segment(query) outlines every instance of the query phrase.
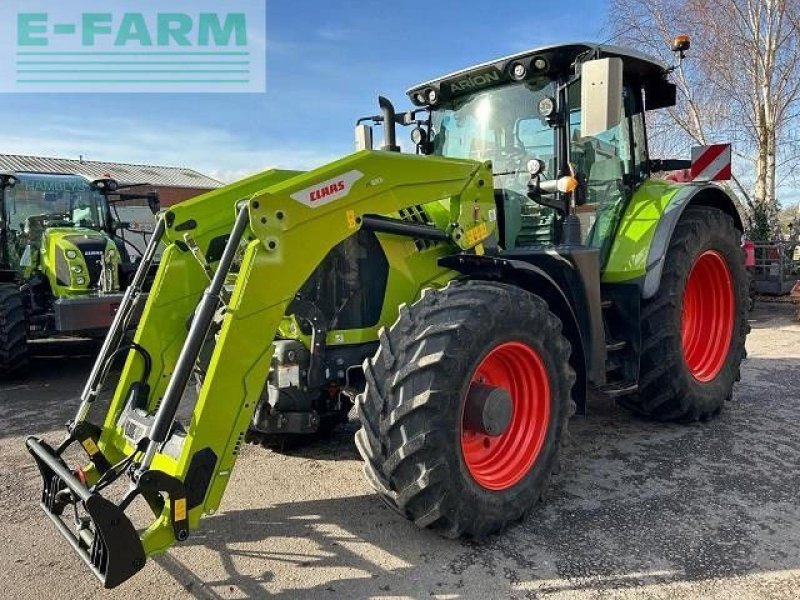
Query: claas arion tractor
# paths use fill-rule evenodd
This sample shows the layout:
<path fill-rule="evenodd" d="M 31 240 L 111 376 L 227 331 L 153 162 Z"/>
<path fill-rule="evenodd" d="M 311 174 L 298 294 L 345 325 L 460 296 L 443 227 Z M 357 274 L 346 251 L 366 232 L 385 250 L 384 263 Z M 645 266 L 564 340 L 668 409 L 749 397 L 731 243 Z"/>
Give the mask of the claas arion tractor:
<path fill-rule="evenodd" d="M 89 377 L 65 439 L 55 447 L 34 436 L 26 441 L 43 477 L 42 508 L 106 587 L 117 586 L 141 569 L 146 559 L 184 540 L 217 510 L 246 437 L 273 440 L 312 435 L 341 420 L 355 403 L 361 424 L 356 439 L 368 481 L 387 504 L 417 525 L 448 536 L 482 538 L 521 518 L 536 504 L 556 467 L 570 416 L 586 412 L 589 395 L 615 398 L 634 411 L 659 420 L 696 421 L 715 416 L 730 397 L 745 352 L 747 279 L 739 246 L 742 224 L 732 197 L 714 183 L 676 184 L 652 175 L 681 163 L 648 157 L 645 112 L 675 105 L 676 92 L 665 65 L 631 50 L 591 44 L 549 46 L 490 62 L 421 84 L 407 92 L 414 109 L 401 114 L 383 97 L 380 114 L 362 119 L 357 128 L 358 152 L 309 172 L 271 170 L 161 211 L 154 234 Z M 148 268 L 160 242 L 166 246 L 140 322 L 132 339 L 125 332 Z M 107 409 L 93 420 L 114 357 L 127 356 Z M 126 511 L 139 495 L 147 502 L 153 520 L 136 526 Z M 396 126 L 409 125 L 416 152 L 400 153 Z M 370 150 L 373 124 L 383 127 L 384 147 Z M 89 457 L 68 462 L 66 449 Z"/>

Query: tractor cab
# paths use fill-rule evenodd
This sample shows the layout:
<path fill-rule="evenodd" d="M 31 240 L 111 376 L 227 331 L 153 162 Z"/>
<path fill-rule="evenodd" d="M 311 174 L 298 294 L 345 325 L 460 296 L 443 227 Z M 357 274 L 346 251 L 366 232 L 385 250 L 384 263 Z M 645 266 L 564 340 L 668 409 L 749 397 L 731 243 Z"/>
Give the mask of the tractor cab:
<path fill-rule="evenodd" d="M 77 236 L 92 241 L 105 241 L 112 231 L 112 218 L 105 195 L 85 178 L 77 175 L 65 175 L 16 172 L 9 183 L 3 187 L 2 210 L 2 220 L 6 241 L 3 251 L 5 260 L 11 268 L 25 269 L 34 265 L 35 253 L 40 252 L 49 237 Z"/>
<path fill-rule="evenodd" d="M 650 173 L 644 111 L 672 106 L 675 102 L 675 86 L 666 79 L 671 69 L 656 60 L 632 50 L 588 43 L 576 43 L 537 49 L 482 64 L 414 86 L 406 93 L 417 108 L 394 119 L 398 124 L 416 124 L 412 137 L 417 153 L 492 162 L 497 211 L 499 245 L 506 251 L 566 243 L 582 244 L 599 249 L 602 263 L 628 200 Z"/>
<path fill-rule="evenodd" d="M 543 244 L 582 243 L 600 249 L 604 255 L 623 210 L 634 189 L 647 178 L 649 171 L 644 112 L 675 104 L 675 86 L 666 80 L 669 69 L 659 62 L 632 50 L 586 43 L 562 45 L 533 50 L 467 69 L 413 87 L 407 92 L 413 103 L 430 111 L 425 145 L 419 149 L 430 154 L 492 162 L 502 248 L 509 250 Z M 564 229 L 569 215 L 577 217 L 573 232 Z"/>

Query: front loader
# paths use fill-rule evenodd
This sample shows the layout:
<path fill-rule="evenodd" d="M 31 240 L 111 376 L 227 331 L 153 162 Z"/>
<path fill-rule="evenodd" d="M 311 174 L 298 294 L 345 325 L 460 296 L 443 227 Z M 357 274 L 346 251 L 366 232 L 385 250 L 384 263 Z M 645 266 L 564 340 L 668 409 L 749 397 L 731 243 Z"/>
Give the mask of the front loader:
<path fill-rule="evenodd" d="M 636 52 L 592 43 L 546 47 L 463 70 L 408 90 L 414 109 L 401 115 L 382 97 L 381 114 L 361 120 L 356 134 L 364 149 L 310 172 L 269 171 L 164 210 L 90 375 L 65 439 L 55 447 L 35 436 L 26 441 L 43 477 L 42 508 L 106 587 L 119 585 L 143 567 L 145 560 L 186 539 L 219 506 L 244 439 L 303 439 L 342 419 L 355 402 L 362 425 L 355 438 L 368 480 L 386 504 L 418 525 L 451 537 L 485 537 L 525 515 L 540 497 L 557 465 L 570 415 L 586 411 L 589 393 L 618 399 L 633 410 L 660 420 L 694 421 L 716 415 L 730 396 L 744 352 L 746 279 L 738 245 L 741 220 L 725 190 L 710 184 L 681 185 L 654 178 L 657 163 L 646 154 L 644 113 L 676 102 L 667 67 Z M 127 332 L 159 243 L 166 249 L 133 339 Z M 412 125 L 416 154 L 399 153 L 396 125 Z M 370 121 L 383 124 L 385 148 L 372 151 Z M 153 517 L 141 524 L 129 509 L 140 496 Z M 128 357 L 120 375 L 111 377 L 111 362 L 122 353 Z M 89 458 L 77 462 L 69 458 L 78 450 Z M 103 409 L 104 388 L 114 391 Z"/>

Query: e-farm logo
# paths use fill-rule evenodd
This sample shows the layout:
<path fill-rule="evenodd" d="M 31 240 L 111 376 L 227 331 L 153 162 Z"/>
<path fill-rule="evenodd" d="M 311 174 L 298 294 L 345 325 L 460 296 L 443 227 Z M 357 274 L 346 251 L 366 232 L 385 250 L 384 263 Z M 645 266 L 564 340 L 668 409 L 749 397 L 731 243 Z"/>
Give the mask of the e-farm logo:
<path fill-rule="evenodd" d="M 126 0 L 110 2 L 106 0 L 3 0 L 0 4 L 0 91 L 11 92 L 111 93 L 152 92 L 265 92 L 265 0 Z"/>

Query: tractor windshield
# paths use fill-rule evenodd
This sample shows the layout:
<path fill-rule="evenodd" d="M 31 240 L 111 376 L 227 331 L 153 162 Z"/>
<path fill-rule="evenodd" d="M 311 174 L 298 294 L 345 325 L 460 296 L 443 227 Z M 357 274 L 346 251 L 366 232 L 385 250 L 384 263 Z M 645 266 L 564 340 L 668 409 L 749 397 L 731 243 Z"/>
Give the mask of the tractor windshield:
<path fill-rule="evenodd" d="M 63 226 L 102 229 L 106 228 L 106 205 L 104 196 L 98 191 L 93 189 L 88 181 L 81 177 L 57 175 L 16 173 L 18 181 L 15 187 L 7 189 L 5 201 L 6 219 L 11 229 L 30 237 L 46 228 Z"/>
<path fill-rule="evenodd" d="M 544 161 L 550 174 L 555 172 L 555 136 L 553 130 L 538 113 L 539 102 L 555 94 L 551 80 L 541 79 L 492 89 L 456 99 L 450 106 L 445 106 L 434 111 L 432 117 L 432 126 L 434 134 L 434 153 L 439 155 L 493 162 L 495 174 L 512 171 L 525 173 L 527 161 L 532 158 L 538 158 Z"/>
<path fill-rule="evenodd" d="M 509 225 L 506 229 L 504 246 L 508 249 L 551 242 L 553 238 L 553 210 L 536 204 L 527 198 L 527 188 L 530 177 L 527 168 L 528 161 L 535 158 L 545 163 L 544 179 L 557 178 L 556 132 L 539 113 L 539 103 L 555 96 L 554 83 L 548 79 L 539 79 L 494 88 L 454 99 L 451 104 L 436 108 L 432 114 L 433 153 L 438 155 L 492 162 L 499 204 L 506 206 L 505 218 Z"/>

